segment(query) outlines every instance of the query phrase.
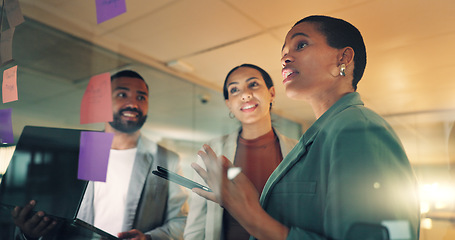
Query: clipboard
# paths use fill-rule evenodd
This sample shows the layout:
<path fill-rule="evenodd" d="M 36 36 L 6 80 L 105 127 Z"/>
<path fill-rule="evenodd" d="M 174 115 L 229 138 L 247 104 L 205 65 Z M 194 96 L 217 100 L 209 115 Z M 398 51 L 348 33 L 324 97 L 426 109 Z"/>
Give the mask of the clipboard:
<path fill-rule="evenodd" d="M 190 189 L 195 188 L 199 188 L 206 191 L 211 192 L 213 191 L 209 188 L 193 181 L 189 179 L 172 172 L 167 169 L 163 167 L 157 166 L 157 170 L 153 170 L 152 173 L 158 176 L 173 182 Z"/>

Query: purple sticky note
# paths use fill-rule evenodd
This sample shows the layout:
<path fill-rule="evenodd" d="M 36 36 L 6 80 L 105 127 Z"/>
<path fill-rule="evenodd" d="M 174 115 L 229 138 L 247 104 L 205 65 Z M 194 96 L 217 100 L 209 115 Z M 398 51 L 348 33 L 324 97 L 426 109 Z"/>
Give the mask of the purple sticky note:
<path fill-rule="evenodd" d="M 97 22 L 99 24 L 126 12 L 126 4 L 125 0 L 96 0 L 96 4 Z"/>
<path fill-rule="evenodd" d="M 13 109 L 10 108 L 6 109 L 0 109 L 0 143 L 6 144 L 7 143 L 12 143 L 14 142 L 14 138 L 12 124 L 12 117 L 11 119 L 12 114 L 12 110 Z"/>
<path fill-rule="evenodd" d="M 113 138 L 113 133 L 83 131 L 81 131 L 80 144 L 79 158 L 78 169 L 78 179 L 105 182 L 106 178 L 108 163 L 109 156 L 112 142 Z"/>

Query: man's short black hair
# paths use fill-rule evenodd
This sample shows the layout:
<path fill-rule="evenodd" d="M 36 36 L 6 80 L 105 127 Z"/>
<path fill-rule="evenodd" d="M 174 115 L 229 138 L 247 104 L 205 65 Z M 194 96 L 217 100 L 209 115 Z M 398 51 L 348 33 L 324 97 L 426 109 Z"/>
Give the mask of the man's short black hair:
<path fill-rule="evenodd" d="M 114 79 L 122 77 L 128 77 L 140 79 L 144 82 L 148 90 L 149 88 L 147 84 L 142 76 L 136 72 L 132 70 L 124 70 L 120 71 L 111 76 L 111 83 Z"/>

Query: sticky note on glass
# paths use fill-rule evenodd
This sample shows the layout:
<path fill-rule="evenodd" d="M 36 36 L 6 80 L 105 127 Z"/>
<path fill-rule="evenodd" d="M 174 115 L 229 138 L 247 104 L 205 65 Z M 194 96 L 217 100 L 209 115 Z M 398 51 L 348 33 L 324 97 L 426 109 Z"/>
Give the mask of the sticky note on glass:
<path fill-rule="evenodd" d="M 5 103 L 18 100 L 17 85 L 17 66 L 15 66 L 8 69 L 3 72 L 2 93 L 3 104 L 4 103 Z"/>
<path fill-rule="evenodd" d="M 97 22 L 99 24 L 126 12 L 126 4 L 125 0 L 96 0 L 96 4 Z"/>
<path fill-rule="evenodd" d="M 12 124 L 12 109 L 10 108 L 8 109 L 0 109 L 0 143 L 4 144 L 9 143 L 13 143 L 14 141 L 13 131 Z"/>
<path fill-rule="evenodd" d="M 0 65 L 1 65 L 12 60 L 12 45 L 14 32 L 15 28 L 10 28 L 6 30 L 2 30 L 0 34 Z"/>
<path fill-rule="evenodd" d="M 105 182 L 106 178 L 108 163 L 113 137 L 113 133 L 98 132 L 82 131 L 80 138 L 80 146 L 78 168 L 78 179 L 84 180 Z"/>
<path fill-rule="evenodd" d="M 386 220 L 381 222 L 381 224 L 385 226 L 388 229 L 390 237 L 391 240 L 397 239 L 404 240 L 411 239 L 411 226 L 409 221 L 405 220 Z"/>
<path fill-rule="evenodd" d="M 19 1 L 17 0 L 6 0 L 4 1 L 5 5 L 5 11 L 6 15 L 10 28 L 14 28 L 15 27 L 23 22 L 24 22 L 24 18 L 22 14 L 22 12 L 20 8 Z"/>
<path fill-rule="evenodd" d="M 113 121 L 112 99 L 111 94 L 111 88 L 110 73 L 104 73 L 99 75 L 93 76 L 90 80 L 84 94 L 81 102 L 80 123 L 84 124 L 102 122 L 109 122 Z"/>

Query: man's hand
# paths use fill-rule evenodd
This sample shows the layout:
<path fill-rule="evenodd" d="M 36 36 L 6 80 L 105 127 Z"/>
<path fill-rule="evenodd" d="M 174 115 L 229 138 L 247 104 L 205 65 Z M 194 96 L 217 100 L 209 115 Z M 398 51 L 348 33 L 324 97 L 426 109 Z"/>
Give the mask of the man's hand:
<path fill-rule="evenodd" d="M 151 240 L 151 237 L 148 235 L 143 234 L 142 232 L 136 229 L 134 229 L 126 232 L 122 232 L 118 234 L 118 238 L 123 239 L 141 240 Z"/>
<path fill-rule="evenodd" d="M 34 207 L 36 203 L 33 199 L 26 206 L 22 207 L 17 207 L 11 212 L 13 220 L 16 226 L 18 226 L 22 232 L 28 239 L 33 238 L 38 238 L 46 235 L 56 226 L 57 222 L 47 217 L 43 211 L 39 211 L 33 215 L 30 216 L 31 212 Z"/>

